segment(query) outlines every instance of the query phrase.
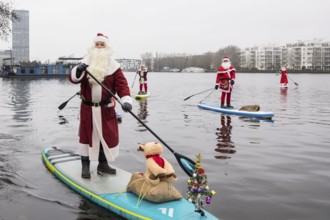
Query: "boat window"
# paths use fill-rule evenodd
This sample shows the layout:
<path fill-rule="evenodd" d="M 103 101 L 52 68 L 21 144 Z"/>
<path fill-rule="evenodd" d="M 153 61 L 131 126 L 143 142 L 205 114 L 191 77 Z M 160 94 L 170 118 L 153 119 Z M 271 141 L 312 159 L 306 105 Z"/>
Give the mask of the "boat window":
<path fill-rule="evenodd" d="M 59 72 L 59 67 L 56 65 L 54 68 L 54 74 L 58 74 Z"/>
<path fill-rule="evenodd" d="M 43 74 L 47 74 L 47 67 L 46 66 L 42 66 L 41 69 L 41 73 Z"/>

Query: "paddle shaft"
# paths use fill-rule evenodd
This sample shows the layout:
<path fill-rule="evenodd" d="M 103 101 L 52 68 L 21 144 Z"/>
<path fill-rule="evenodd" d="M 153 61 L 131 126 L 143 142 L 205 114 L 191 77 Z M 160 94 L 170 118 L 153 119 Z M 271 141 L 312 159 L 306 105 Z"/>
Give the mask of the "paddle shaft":
<path fill-rule="evenodd" d="M 184 101 L 187 100 L 192 97 L 199 94 L 204 93 L 211 90 L 215 90 L 214 89 L 213 87 L 212 89 L 210 89 L 197 93 L 190 96 L 184 99 Z"/>
<path fill-rule="evenodd" d="M 74 96 L 81 94 L 78 92 L 77 91 L 74 95 L 65 102 L 61 104 L 58 108 L 60 110 L 62 110 L 72 98 L 76 97 Z"/>
<path fill-rule="evenodd" d="M 215 90 L 213 89 L 204 99 L 199 102 L 201 103 L 212 94 Z"/>
<path fill-rule="evenodd" d="M 181 157 L 180 156 L 180 154 L 176 153 L 170 146 L 169 147 L 165 141 L 164 141 L 151 129 L 139 118 L 130 110 L 127 111 L 138 121 L 152 134 L 165 146 L 175 155 L 181 167 L 182 167 L 182 164 L 180 160 L 177 156 Z M 123 105 L 119 99 L 106 87 L 98 80 L 88 71 L 86 69 L 87 74 L 91 77 L 106 91 L 113 97 L 115 98 L 118 103 L 122 106 L 124 106 Z M 195 163 L 195 162 L 190 159 L 185 157 L 185 159 L 189 161 L 194 167 Z M 191 176 L 192 175 L 191 173 L 187 173 L 187 172 L 184 168 L 184 170 L 187 174 Z"/>
<path fill-rule="evenodd" d="M 131 88 L 133 88 L 135 81 L 136 77 L 138 73 L 136 72 L 133 82 Z"/>
<path fill-rule="evenodd" d="M 290 80 L 294 82 L 295 85 L 298 86 L 298 82 L 297 84 L 294 80 L 292 80 L 292 78 L 287 75 Z"/>

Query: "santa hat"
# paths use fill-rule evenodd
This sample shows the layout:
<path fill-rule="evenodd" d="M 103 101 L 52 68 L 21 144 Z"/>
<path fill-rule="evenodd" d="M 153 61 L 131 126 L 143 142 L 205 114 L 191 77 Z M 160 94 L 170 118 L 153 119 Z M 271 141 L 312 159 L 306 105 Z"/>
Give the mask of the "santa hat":
<path fill-rule="evenodd" d="M 226 55 L 222 60 L 222 62 L 227 61 L 229 62 L 230 61 L 228 57 Z"/>
<path fill-rule="evenodd" d="M 109 40 L 107 36 L 103 35 L 102 33 L 98 33 L 96 37 L 94 39 L 94 43 L 97 42 L 103 42 L 109 44 Z"/>

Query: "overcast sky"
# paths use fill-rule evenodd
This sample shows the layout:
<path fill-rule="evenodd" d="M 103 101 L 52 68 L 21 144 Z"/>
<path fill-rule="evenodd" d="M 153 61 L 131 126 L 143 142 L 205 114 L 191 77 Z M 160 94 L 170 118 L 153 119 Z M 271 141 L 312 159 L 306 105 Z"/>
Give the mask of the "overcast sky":
<path fill-rule="evenodd" d="M 30 59 L 44 61 L 48 60 L 54 61 L 61 56 L 71 56 L 80 57 L 85 55 L 89 46 L 98 32 L 109 36 L 116 58 L 133 58 L 140 59 L 140 55 L 147 52 L 157 53 L 174 53 L 201 54 L 207 52 L 215 52 L 219 49 L 232 44 L 242 48 L 271 43 L 282 44 L 308 40 L 319 39 L 330 41 L 330 0 L 203 0 L 67 0 L 11 0 L 15 9 L 29 10 L 30 20 Z M 0 42 L 0 49 L 11 49 L 11 41 L 8 43 Z"/>

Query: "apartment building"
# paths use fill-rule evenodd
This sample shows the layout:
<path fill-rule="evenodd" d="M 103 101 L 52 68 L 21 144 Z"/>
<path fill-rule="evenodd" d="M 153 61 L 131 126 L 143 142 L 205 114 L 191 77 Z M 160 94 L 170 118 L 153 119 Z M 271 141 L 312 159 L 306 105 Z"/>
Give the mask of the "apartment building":
<path fill-rule="evenodd" d="M 330 70 L 330 42 L 326 42 L 318 39 L 314 39 L 313 41 L 304 41 L 306 42 L 299 41 L 296 43 L 289 43 L 284 46 L 272 45 L 267 45 L 257 46 L 249 48 L 245 48 L 240 55 L 242 68 L 264 70 L 274 70 L 278 69 L 282 66 L 286 66 L 288 69 L 301 70 Z"/>

